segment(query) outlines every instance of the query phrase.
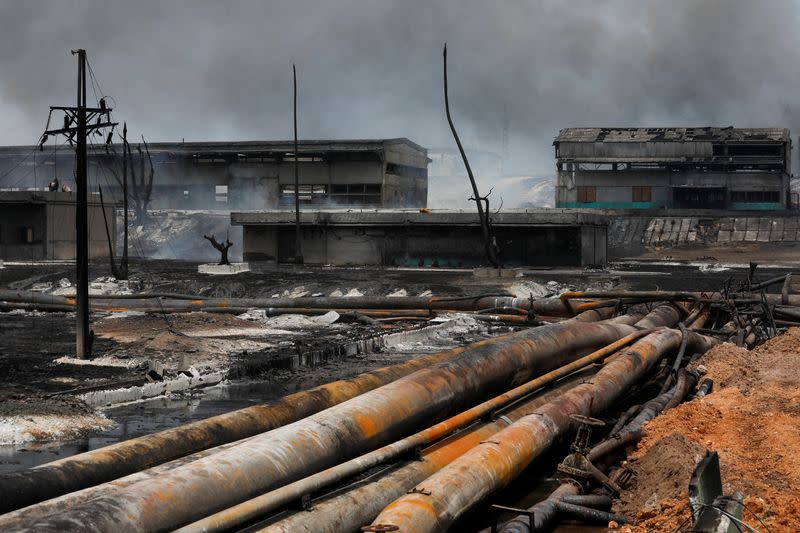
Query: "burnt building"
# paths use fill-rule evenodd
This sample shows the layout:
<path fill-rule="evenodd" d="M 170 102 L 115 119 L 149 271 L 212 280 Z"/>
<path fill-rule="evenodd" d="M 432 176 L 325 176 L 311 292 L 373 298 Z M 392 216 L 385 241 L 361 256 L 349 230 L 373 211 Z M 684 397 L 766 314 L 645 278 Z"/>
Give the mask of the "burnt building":
<path fill-rule="evenodd" d="M 647 209 L 670 208 L 756 210 L 781 210 L 790 206 L 789 188 L 791 144 L 789 130 L 780 128 L 704 128 L 569 128 L 561 130 L 554 142 L 557 171 L 556 190 L 556 207 L 576 208 Z"/>
<path fill-rule="evenodd" d="M 75 195 L 66 192 L 16 191 L 0 191 L 0 259 L 15 261 L 56 260 L 74 260 L 76 255 Z M 90 195 L 88 206 L 89 257 L 93 259 L 109 257 L 109 244 L 106 231 L 106 223 L 109 235 L 115 235 L 116 228 L 115 205 L 104 204 L 105 218 L 99 199 L 96 195 Z M 114 248 L 114 238 L 110 244 Z"/>
<path fill-rule="evenodd" d="M 292 141 L 242 141 L 225 142 L 150 143 L 148 147 L 154 170 L 150 209 L 181 209 L 262 210 L 294 208 L 294 147 Z M 405 138 L 363 140 L 305 140 L 299 142 L 299 194 L 302 207 L 425 207 L 427 202 L 428 177 L 427 168 L 429 160 L 426 149 Z M 55 176 L 63 183 L 72 184 L 74 152 L 68 145 L 55 151 L 46 147 L 31 157 L 34 147 L 0 147 L 0 175 L 5 176 L 0 187 L 39 188 Z M 121 170 L 121 146 L 115 145 L 108 154 L 101 144 L 89 149 L 89 186 L 95 192 L 99 183 L 110 196 L 121 197 L 121 189 L 112 174 Z M 133 144 L 134 170 L 141 173 L 139 154 Z M 150 171 L 145 154 L 145 172 Z"/>

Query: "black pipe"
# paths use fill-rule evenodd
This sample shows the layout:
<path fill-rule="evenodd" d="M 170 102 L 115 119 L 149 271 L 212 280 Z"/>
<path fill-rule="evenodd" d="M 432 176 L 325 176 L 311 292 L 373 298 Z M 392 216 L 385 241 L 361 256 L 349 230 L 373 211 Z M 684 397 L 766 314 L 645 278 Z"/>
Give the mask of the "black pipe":
<path fill-rule="evenodd" d="M 632 406 L 622 414 L 608 434 L 611 436 L 616 435 L 632 417 L 636 415 L 643 406 L 637 404 Z"/>
<path fill-rule="evenodd" d="M 670 374 L 660 389 L 660 394 L 664 393 L 668 390 L 672 383 L 672 381 L 676 379 L 678 374 L 678 370 L 680 367 L 686 350 L 688 339 L 688 332 L 684 324 L 679 322 L 678 325 L 682 334 L 682 338 L 680 347 L 675 357 Z"/>
<path fill-rule="evenodd" d="M 682 368 L 678 375 L 675 391 L 671 399 L 664 408 L 664 412 L 680 404 L 685 398 L 690 390 L 691 390 L 697 385 L 698 376 L 695 372 L 687 371 Z"/>
<path fill-rule="evenodd" d="M 613 501 L 610 496 L 601 494 L 588 494 L 586 495 L 564 495 L 561 499 L 562 502 L 608 511 L 612 508 Z"/>
<path fill-rule="evenodd" d="M 611 521 L 615 521 L 619 524 L 625 524 L 629 522 L 628 518 L 624 516 L 600 510 L 573 504 L 562 501 L 556 501 L 556 506 L 559 512 L 581 519 L 586 522 L 596 524 L 607 524 Z"/>
<path fill-rule="evenodd" d="M 700 386 L 694 394 L 690 395 L 690 399 L 703 397 L 706 395 L 711 393 L 713 388 L 713 380 L 709 378 L 704 379 Z"/>

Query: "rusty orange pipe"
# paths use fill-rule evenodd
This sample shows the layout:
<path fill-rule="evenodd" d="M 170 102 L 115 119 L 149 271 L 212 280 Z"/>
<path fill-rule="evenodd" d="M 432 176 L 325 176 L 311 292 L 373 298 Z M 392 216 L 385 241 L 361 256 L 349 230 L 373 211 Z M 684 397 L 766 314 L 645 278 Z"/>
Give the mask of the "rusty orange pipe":
<path fill-rule="evenodd" d="M 554 370 L 411 436 L 282 487 L 227 509 L 177 530 L 183 533 L 211 532 L 222 531 L 241 525 L 299 499 L 304 495 L 310 494 L 419 448 L 427 446 L 478 420 L 502 408 L 531 394 L 540 388 L 587 366 L 603 360 L 625 346 L 651 332 L 650 330 L 641 330 L 630 334 L 592 353 Z"/>
<path fill-rule="evenodd" d="M 343 531 L 354 531 L 371 522 L 386 505 L 481 442 L 488 439 L 514 421 L 580 383 L 592 374 L 585 371 L 569 377 L 556 384 L 555 388 L 525 399 L 505 410 L 498 419 L 478 422 L 421 451 L 419 458 L 403 461 L 394 467 L 346 491 L 312 501 L 313 507 L 309 512 L 303 511 L 288 516 L 261 529 L 259 533 L 295 533 L 299 531 L 319 533 L 339 533 Z"/>
<path fill-rule="evenodd" d="M 634 384 L 656 365 L 661 358 L 678 347 L 682 338 L 681 333 L 670 329 L 663 329 L 646 336 L 618 355 L 595 375 L 590 382 L 578 386 L 524 417 L 474 448 L 419 484 L 413 491 L 387 506 L 373 522 L 373 526 L 396 527 L 405 533 L 418 533 L 445 530 L 469 509 L 495 491 L 507 485 L 560 437 L 566 436 L 576 425 L 569 415 L 578 414 L 592 416 L 606 410 Z M 689 341 L 695 351 L 703 353 L 716 341 L 690 332 Z"/>

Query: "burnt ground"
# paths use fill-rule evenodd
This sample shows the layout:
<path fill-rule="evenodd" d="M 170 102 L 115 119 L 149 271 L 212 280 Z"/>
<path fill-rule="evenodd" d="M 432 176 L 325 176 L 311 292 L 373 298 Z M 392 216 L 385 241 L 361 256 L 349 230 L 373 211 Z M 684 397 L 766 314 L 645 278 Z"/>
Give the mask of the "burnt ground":
<path fill-rule="evenodd" d="M 232 328 L 255 328 L 255 323 L 242 321 L 230 315 L 181 314 L 109 319 L 92 318 L 98 334 L 94 346 L 94 356 L 129 360 L 131 368 L 53 363 L 55 359 L 72 353 L 74 338 L 74 313 L 1 313 L 0 318 L 0 371 L 5 378 L 0 385 L 0 396 L 11 394 L 46 394 L 66 391 L 80 387 L 102 387 L 143 379 L 143 363 L 167 353 L 168 368 L 177 370 L 189 365 L 219 367 L 231 363 L 227 358 L 216 365 L 202 357 L 203 348 L 229 354 L 242 369 L 240 377 L 258 375 L 261 361 L 274 359 L 276 353 L 287 351 L 287 339 L 275 346 L 265 342 L 246 344 L 247 332 L 231 332 Z M 483 278 L 474 276 L 471 271 L 417 270 L 269 267 L 231 277 L 215 277 L 196 274 L 196 263 L 173 261 L 138 261 L 131 264 L 131 276 L 145 292 L 155 291 L 174 292 L 219 297 L 270 297 L 274 295 L 287 295 L 301 287 L 310 294 L 328 294 L 338 289 L 343 294 L 354 288 L 366 296 L 386 295 L 402 288 L 411 296 L 429 292 L 437 296 L 457 296 L 503 292 L 520 278 Z M 544 284 L 550 281 L 557 281 L 560 288 L 605 288 L 685 290 L 714 290 L 720 288 L 727 278 L 744 279 L 744 269 L 702 270 L 695 265 L 631 262 L 612 265 L 605 271 L 562 270 L 554 269 L 525 271 L 525 279 Z M 288 338 L 294 351 L 323 352 L 332 346 L 388 332 L 386 327 L 353 325 L 325 330 L 296 330 Z M 74 281 L 74 267 L 69 264 L 8 265 L 0 270 L 0 288 L 28 289 L 35 283 L 57 283 L 62 277 Z M 206 339 L 215 335 L 185 336 L 203 328 L 225 330 L 224 340 L 229 343 L 242 342 L 243 349 L 232 349 L 222 341 L 210 344 Z M 109 275 L 105 263 L 90 267 L 90 280 Z M 759 274 L 762 279 L 787 273 L 790 269 L 770 269 Z"/>
<path fill-rule="evenodd" d="M 4 379 L 0 383 L 0 398 L 16 395 L 47 394 L 69 391 L 79 386 L 110 386 L 117 382 L 143 378 L 143 373 L 121 367 L 117 368 L 55 364 L 54 359 L 74 351 L 75 336 L 74 313 L 59 313 L 25 314 L 4 313 L 0 317 L 0 372 Z M 115 342 L 103 339 L 95 339 L 95 352 L 100 354 L 112 349 Z"/>

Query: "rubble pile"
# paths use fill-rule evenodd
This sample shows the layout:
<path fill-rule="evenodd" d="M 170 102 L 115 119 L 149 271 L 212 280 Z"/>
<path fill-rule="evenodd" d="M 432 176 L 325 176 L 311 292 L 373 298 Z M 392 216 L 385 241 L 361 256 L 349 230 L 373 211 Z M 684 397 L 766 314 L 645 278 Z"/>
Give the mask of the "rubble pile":
<path fill-rule="evenodd" d="M 712 394 L 683 404 L 656 418 L 645 426 L 647 434 L 631 457 L 630 465 L 637 473 L 637 481 L 622 497 L 620 508 L 637 517 L 636 531 L 673 530 L 688 519 L 687 483 L 696 463 L 690 456 L 696 451 L 708 449 L 719 453 L 725 495 L 739 490 L 745 497 L 744 517 L 746 524 L 760 531 L 766 526 L 772 531 L 800 531 L 800 467 L 796 460 L 800 452 L 800 375 L 795 371 L 800 360 L 800 328 L 792 328 L 785 334 L 770 340 L 749 352 L 727 343 L 715 347 L 697 361 L 694 366 L 703 365 L 707 370 L 707 376 L 714 380 L 716 389 Z M 684 456 L 684 460 L 674 464 L 663 458 Z M 764 526 L 752 514 L 757 514 Z"/>

